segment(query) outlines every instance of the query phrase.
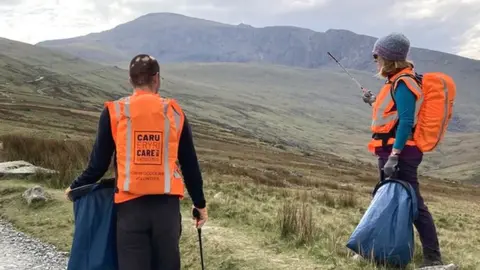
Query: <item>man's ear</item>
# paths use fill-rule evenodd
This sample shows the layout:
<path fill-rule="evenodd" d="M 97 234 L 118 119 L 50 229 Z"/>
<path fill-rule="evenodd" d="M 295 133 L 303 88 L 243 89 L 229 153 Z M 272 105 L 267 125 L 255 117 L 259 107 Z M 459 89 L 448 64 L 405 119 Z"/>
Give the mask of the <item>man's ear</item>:
<path fill-rule="evenodd" d="M 156 89 L 154 90 L 158 90 L 160 87 L 160 77 L 159 73 L 157 73 L 153 76 L 152 81 L 152 86 Z"/>

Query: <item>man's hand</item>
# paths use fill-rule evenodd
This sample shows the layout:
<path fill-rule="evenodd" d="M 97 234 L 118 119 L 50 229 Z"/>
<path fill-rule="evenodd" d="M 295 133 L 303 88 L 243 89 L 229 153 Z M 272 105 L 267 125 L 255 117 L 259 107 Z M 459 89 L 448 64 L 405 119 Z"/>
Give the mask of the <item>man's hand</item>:
<path fill-rule="evenodd" d="M 197 221 L 196 222 L 196 228 L 198 229 L 202 227 L 208 219 L 207 207 L 203 208 L 202 209 L 193 207 L 193 220 Z"/>
<path fill-rule="evenodd" d="M 65 191 L 65 198 L 70 201 L 71 201 L 69 197 L 69 193 L 71 192 L 71 188 L 69 186 Z"/>
<path fill-rule="evenodd" d="M 369 90 L 365 91 L 364 92 L 362 98 L 362 99 L 364 102 L 370 104 L 368 105 L 372 105 L 376 100 L 376 96 Z"/>
<path fill-rule="evenodd" d="M 398 166 L 398 161 L 399 157 L 397 154 L 393 154 L 388 157 L 388 161 L 385 164 L 383 168 L 383 170 L 386 178 L 387 177 L 392 177 L 397 170 Z"/>

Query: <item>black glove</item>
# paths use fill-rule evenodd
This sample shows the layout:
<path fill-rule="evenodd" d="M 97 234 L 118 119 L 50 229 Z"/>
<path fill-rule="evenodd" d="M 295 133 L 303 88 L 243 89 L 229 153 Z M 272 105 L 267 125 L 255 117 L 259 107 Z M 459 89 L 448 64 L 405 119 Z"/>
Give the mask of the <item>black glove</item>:
<path fill-rule="evenodd" d="M 383 168 L 384 174 L 386 178 L 394 176 L 394 175 L 398 169 L 398 162 L 399 156 L 397 155 L 391 155 L 388 157 L 388 161 L 385 164 Z"/>

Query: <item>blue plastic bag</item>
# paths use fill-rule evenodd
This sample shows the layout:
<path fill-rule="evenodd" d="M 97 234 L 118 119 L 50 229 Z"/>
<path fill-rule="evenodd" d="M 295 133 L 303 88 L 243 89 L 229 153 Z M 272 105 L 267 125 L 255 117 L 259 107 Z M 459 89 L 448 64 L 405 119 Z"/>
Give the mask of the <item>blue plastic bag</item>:
<path fill-rule="evenodd" d="M 116 235 L 116 214 L 114 200 L 114 179 L 106 179 L 98 183 L 71 190 L 70 197 L 73 201 L 75 224 L 74 234 L 68 266 L 67 270 L 117 270 Z"/>
<path fill-rule="evenodd" d="M 393 179 L 387 179 L 377 184 L 373 193 L 373 198 L 369 207 L 360 221 L 347 243 L 347 247 L 367 260 L 371 260 L 379 264 L 399 266 L 405 266 L 411 262 L 414 252 L 414 238 L 413 223 L 416 219 L 418 215 L 417 198 L 414 190 L 410 184 L 404 181 Z"/>

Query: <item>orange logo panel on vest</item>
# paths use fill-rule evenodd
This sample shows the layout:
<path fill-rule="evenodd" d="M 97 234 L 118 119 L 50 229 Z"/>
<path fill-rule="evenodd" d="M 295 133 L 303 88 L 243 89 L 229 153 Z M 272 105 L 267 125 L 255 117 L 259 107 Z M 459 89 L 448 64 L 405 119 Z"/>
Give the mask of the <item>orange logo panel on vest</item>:
<path fill-rule="evenodd" d="M 134 164 L 139 165 L 163 165 L 163 144 L 164 136 L 163 132 L 159 131 L 134 131 Z"/>

